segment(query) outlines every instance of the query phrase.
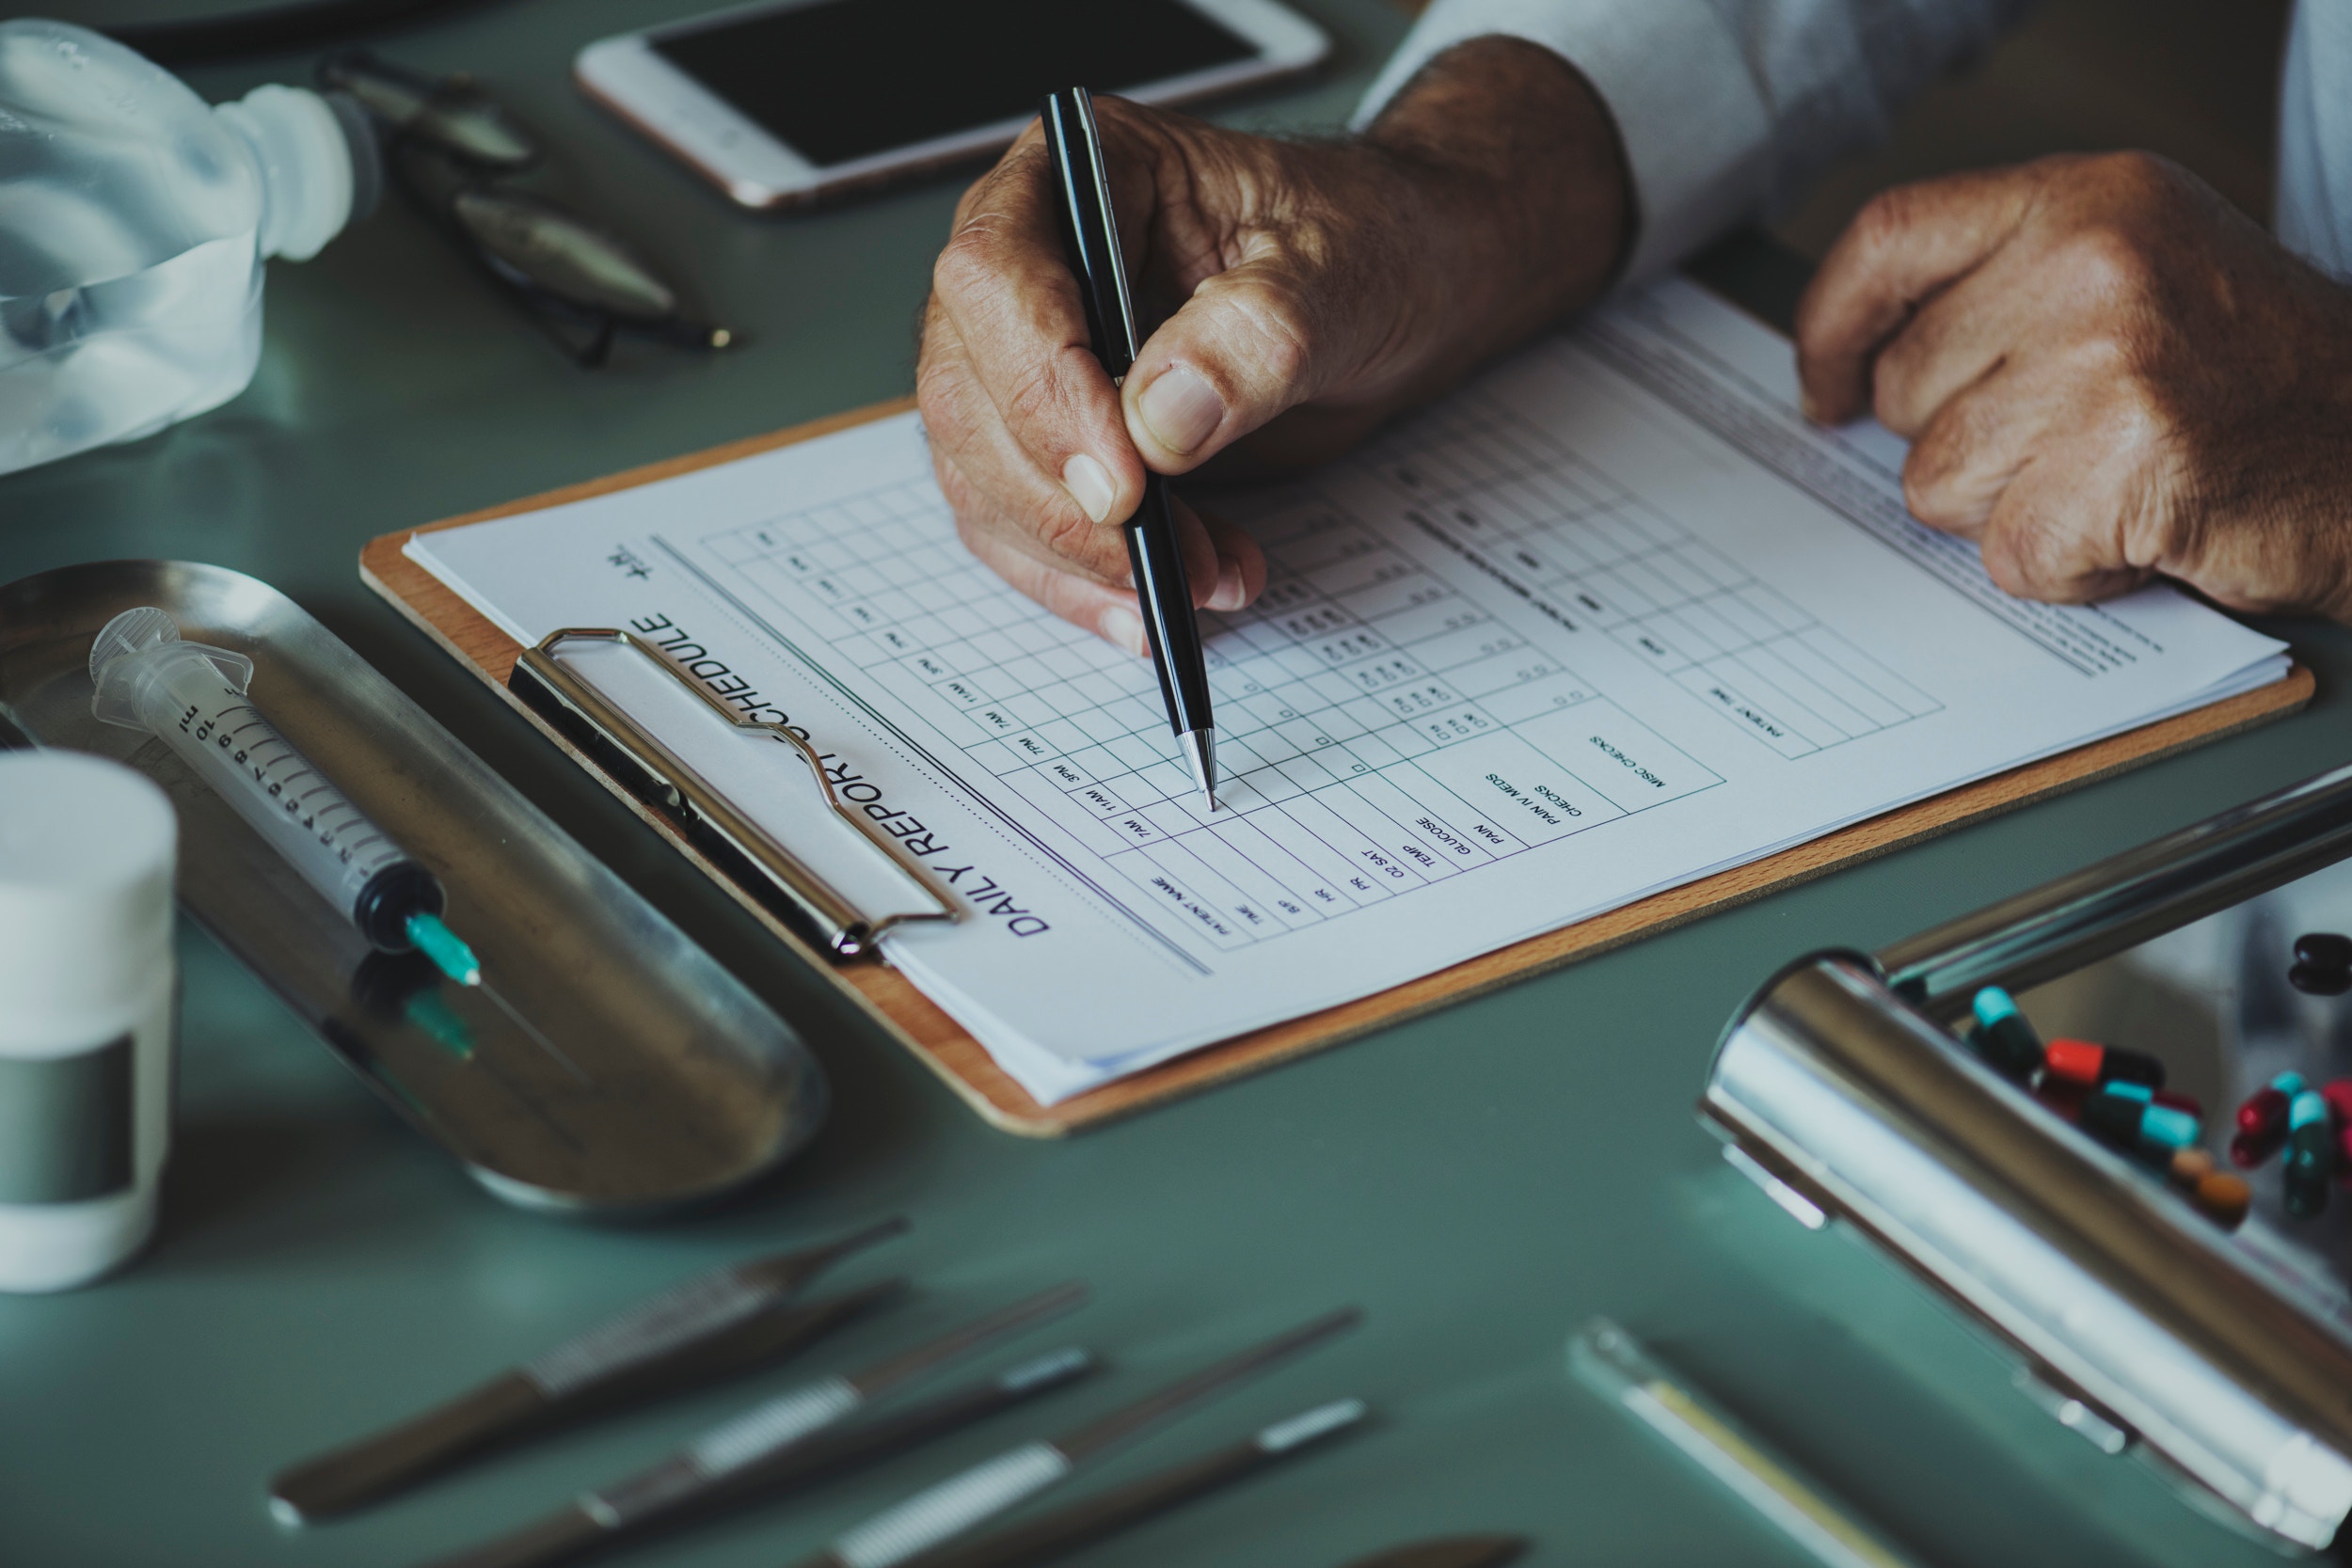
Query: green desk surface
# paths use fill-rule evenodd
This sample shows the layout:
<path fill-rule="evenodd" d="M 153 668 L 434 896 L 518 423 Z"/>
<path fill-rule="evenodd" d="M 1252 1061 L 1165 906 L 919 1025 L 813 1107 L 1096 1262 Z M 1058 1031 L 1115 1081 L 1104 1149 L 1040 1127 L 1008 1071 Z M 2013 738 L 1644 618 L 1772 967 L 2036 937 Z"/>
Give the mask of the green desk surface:
<path fill-rule="evenodd" d="M 480 73 L 582 158 L 603 200 L 694 268 L 749 347 L 708 360 L 638 350 L 603 373 L 580 373 L 396 202 L 308 266 L 273 266 L 262 368 L 241 399 L 161 437 L 0 480 L 0 579 L 100 557 L 185 556 L 256 573 L 294 595 L 801 1024 L 837 1085 L 838 1110 L 817 1147 L 766 1189 L 707 1217 L 641 1230 L 578 1227 L 505 1209 L 398 1124 L 249 977 L 197 933 L 185 936 L 182 1112 L 158 1244 L 116 1281 L 56 1298 L 0 1298 L 0 1560 L 40 1568 L 416 1562 L 656 1457 L 694 1428 L 819 1370 L 845 1368 L 959 1314 L 1075 1275 L 1100 1292 L 1071 1331 L 1117 1359 L 1116 1374 L 1057 1402 L 814 1496 L 615 1560 L 684 1565 L 777 1565 L 955 1465 L 1126 1398 L 1152 1377 L 1342 1301 L 1369 1309 L 1367 1329 L 1120 1458 L 1130 1475 L 1325 1398 L 1360 1393 L 1379 1408 L 1378 1427 L 1269 1480 L 1210 1500 L 1075 1560 L 1096 1564 L 1318 1568 L 1406 1537 L 1483 1528 L 1532 1534 L 1539 1564 L 1796 1563 L 1788 1547 L 1563 1373 L 1565 1338 L 1595 1312 L 1621 1319 L 1939 1564 L 2258 1563 L 2269 1555 L 2190 1513 L 2137 1463 L 2103 1458 L 2014 1392 L 2006 1364 L 1904 1275 L 1837 1230 L 1804 1232 L 1727 1167 L 1691 1113 L 1715 1035 L 1749 988 L 1787 958 L 1830 943 L 1870 948 L 2344 759 L 2352 635 L 2300 624 L 2278 627 L 2320 673 L 2320 697 L 2301 717 L 1986 824 L 1120 1126 L 1048 1145 L 992 1133 L 911 1059 L 859 1022 L 609 798 L 358 585 L 354 560 L 371 535 L 907 391 L 914 316 L 961 181 L 945 180 L 811 217 L 744 216 L 575 96 L 566 67 L 583 41 L 696 8 L 660 0 L 514 0 L 389 41 L 396 57 Z M 803 1362 L 704 1396 L 575 1433 L 347 1523 L 299 1533 L 271 1524 L 261 1487 L 275 1466 L 462 1386 L 689 1272 L 898 1211 L 916 1228 L 843 1276 L 912 1272 L 919 1297 Z M 1403 24 L 1380 0 L 1303 0 L 1341 40 L 1336 67 L 1318 84 L 1219 108 L 1236 124 L 1337 125 Z M 215 99 L 307 68 L 290 60 L 194 73 Z M 1732 281 L 1773 281 L 1734 258 Z"/>

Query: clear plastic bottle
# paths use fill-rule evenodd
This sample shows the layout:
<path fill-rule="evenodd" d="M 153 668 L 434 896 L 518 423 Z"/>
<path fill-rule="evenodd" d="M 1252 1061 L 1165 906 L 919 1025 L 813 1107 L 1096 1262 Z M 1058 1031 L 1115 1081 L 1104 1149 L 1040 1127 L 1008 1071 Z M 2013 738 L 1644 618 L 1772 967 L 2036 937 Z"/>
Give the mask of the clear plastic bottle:
<path fill-rule="evenodd" d="M 258 362 L 264 259 L 307 260 L 373 202 L 381 182 L 373 139 L 357 104 L 300 88 L 265 85 L 235 103 L 210 106 L 173 75 L 113 40 L 66 23 L 26 19 L 0 23 L 0 474 L 104 444 L 136 438 L 222 404 L 246 387 Z"/>

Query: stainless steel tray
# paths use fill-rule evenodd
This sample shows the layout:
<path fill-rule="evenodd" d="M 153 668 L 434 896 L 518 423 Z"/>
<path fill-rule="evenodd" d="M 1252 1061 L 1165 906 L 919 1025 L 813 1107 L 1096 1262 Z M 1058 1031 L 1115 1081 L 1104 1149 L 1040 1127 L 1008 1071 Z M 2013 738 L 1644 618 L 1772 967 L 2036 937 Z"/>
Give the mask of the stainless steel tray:
<path fill-rule="evenodd" d="M 1979 986 L 2004 985 L 2044 1037 L 2076 1036 L 2153 1053 L 2205 1105 L 2207 1144 L 2222 1155 L 2237 1101 L 2283 1068 L 2318 1082 L 2352 1074 L 2352 997 L 2297 996 L 2284 980 L 2296 930 L 2352 928 L 2352 768 L 2338 768 L 1880 952 L 1814 954 L 1768 982 L 1725 1031 L 1700 1107 L 1740 1167 L 1801 1220 L 1845 1220 L 1889 1250 L 2022 1355 L 2045 1409 L 2109 1452 L 2140 1451 L 2273 1544 L 2316 1549 L 2336 1539 L 2352 1507 L 2352 1190 L 2340 1192 L 2324 1220 L 2291 1220 L 2280 1210 L 2277 1159 L 2253 1173 L 2254 1215 L 2225 1235 L 2141 1166 L 2092 1141 L 2032 1093 L 1995 1075 L 1952 1037 Z"/>
<path fill-rule="evenodd" d="M 128 762 L 164 785 L 182 815 L 181 906 L 268 985 L 407 1122 L 449 1150 L 489 1191 L 522 1207 L 596 1214 L 643 1214 L 710 1198 L 768 1172 L 812 1138 L 829 1104 L 818 1064 L 774 1012 L 303 610 L 257 578 L 187 562 L 113 562 L 68 567 L 0 587 L 0 711 L 31 743 L 99 752 Z M 419 957 L 378 955 L 159 741 L 93 720 L 87 654 L 97 630 L 118 611 L 146 603 L 171 610 L 188 639 L 245 653 L 254 660 L 253 698 L 294 743 L 446 884 L 450 922 L 482 957 L 486 983 L 476 990 L 443 983 Z"/>

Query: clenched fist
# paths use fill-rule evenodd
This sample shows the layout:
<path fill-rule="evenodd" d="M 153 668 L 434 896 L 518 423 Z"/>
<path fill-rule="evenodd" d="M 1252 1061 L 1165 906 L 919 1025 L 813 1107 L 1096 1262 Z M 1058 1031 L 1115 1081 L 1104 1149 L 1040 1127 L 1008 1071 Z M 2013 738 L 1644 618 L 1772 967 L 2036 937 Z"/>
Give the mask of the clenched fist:
<path fill-rule="evenodd" d="M 1396 410 L 1437 394 L 1486 358 L 1598 293 L 1629 228 L 1629 197 L 1614 130 L 1582 77 L 1548 50 L 1502 38 L 1472 40 L 1434 60 L 1361 137 L 1300 143 L 1247 135 L 1105 97 L 1095 100 L 1129 268 L 1144 298 L 1172 305 L 1117 388 L 1089 351 L 1083 306 L 1057 238 L 1046 146 L 1035 126 L 962 198 L 926 311 L 916 386 L 938 479 L 968 546 L 1012 584 L 1058 614 L 1141 655 L 1146 649 L 1119 526 L 1138 505 L 1147 469 L 1179 476 L 1246 441 L 1259 458 L 1303 462 L 1332 454 Z M 1177 506 L 1189 578 L 1205 606 L 1238 609 L 1263 586 L 1264 560 L 1247 536 Z"/>
<path fill-rule="evenodd" d="M 1869 411 L 1913 444 L 1903 473 L 1907 503 L 1922 522 L 1979 541 L 1993 579 L 2015 594 L 2065 602 L 2106 598 L 2163 574 L 2237 610 L 2307 610 L 2352 620 L 2352 293 L 2307 266 L 2183 169 L 2144 154 L 2058 158 L 1897 189 L 1872 202 L 1834 247 L 1799 310 L 1800 370 L 1809 414 L 1835 422 Z"/>

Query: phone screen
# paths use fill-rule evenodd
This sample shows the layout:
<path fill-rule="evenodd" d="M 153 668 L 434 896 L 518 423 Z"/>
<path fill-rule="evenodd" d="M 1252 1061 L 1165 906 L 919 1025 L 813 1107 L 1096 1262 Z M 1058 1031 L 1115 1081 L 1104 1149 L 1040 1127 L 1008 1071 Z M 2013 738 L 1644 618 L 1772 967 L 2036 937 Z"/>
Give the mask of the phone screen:
<path fill-rule="evenodd" d="M 651 38 L 652 46 L 667 60 L 819 168 L 1036 112 L 1047 93 L 1075 84 L 1111 93 L 1254 56 L 1252 44 L 1181 0 L 820 0 Z"/>

